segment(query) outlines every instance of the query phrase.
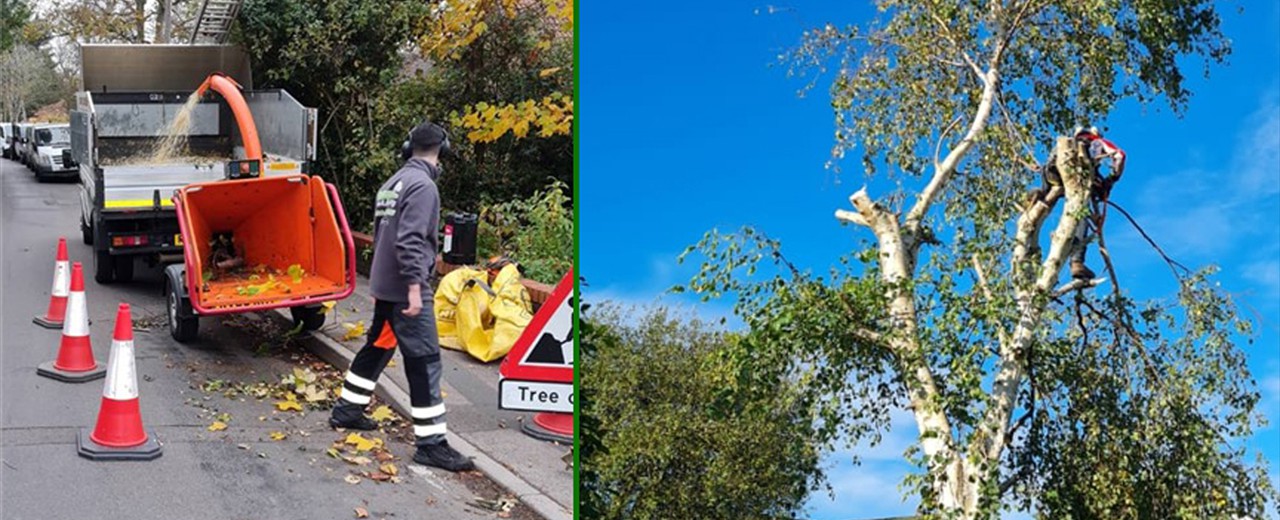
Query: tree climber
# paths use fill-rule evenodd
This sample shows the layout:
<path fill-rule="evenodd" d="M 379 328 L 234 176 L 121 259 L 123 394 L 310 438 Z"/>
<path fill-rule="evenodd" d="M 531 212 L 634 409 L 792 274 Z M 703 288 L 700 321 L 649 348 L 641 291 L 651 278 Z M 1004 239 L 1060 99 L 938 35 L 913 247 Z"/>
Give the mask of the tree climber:
<path fill-rule="evenodd" d="M 1091 279 L 1096 275 L 1084 263 L 1088 243 L 1094 235 L 1100 232 L 1105 218 L 1105 204 L 1114 185 L 1122 176 L 1125 164 L 1126 153 L 1114 143 L 1103 137 L 1096 127 L 1076 127 L 1072 137 L 1084 146 L 1091 161 L 1094 176 L 1090 196 L 1091 218 L 1087 220 L 1081 241 L 1071 258 L 1070 265 L 1072 277 L 1078 279 Z M 1039 167 L 1042 177 L 1044 186 L 1034 190 L 1029 194 L 1027 203 L 1031 204 L 1041 200 L 1052 207 L 1061 193 L 1053 194 L 1053 187 L 1062 185 L 1061 177 L 1054 160 L 1051 158 Z M 1101 169 L 1105 164 L 1110 172 L 1104 176 Z"/>

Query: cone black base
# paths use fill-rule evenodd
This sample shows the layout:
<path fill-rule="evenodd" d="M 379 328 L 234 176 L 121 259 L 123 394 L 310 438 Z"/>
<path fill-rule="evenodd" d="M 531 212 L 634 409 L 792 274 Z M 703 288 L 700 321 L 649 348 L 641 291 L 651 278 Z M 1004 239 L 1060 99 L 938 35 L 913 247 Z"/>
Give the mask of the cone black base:
<path fill-rule="evenodd" d="M 524 421 L 521 426 L 521 431 L 527 435 L 536 439 L 551 442 L 557 442 L 569 445 L 573 445 L 574 441 L 573 437 L 559 434 L 543 428 L 529 421 Z"/>
<path fill-rule="evenodd" d="M 94 370 L 79 372 L 71 372 L 60 370 L 54 367 L 55 361 L 48 361 L 37 366 L 37 374 L 42 376 L 69 383 L 81 383 L 99 379 L 105 377 L 106 367 L 99 362 Z"/>
<path fill-rule="evenodd" d="M 153 460 L 162 456 L 162 448 L 158 441 L 154 431 L 147 431 L 147 441 L 138 446 L 122 448 L 104 446 L 96 443 L 90 438 L 91 430 L 87 428 L 81 428 L 77 436 L 77 450 L 79 455 L 88 459 L 97 461 L 106 460 Z"/>
<path fill-rule="evenodd" d="M 59 321 L 57 322 L 51 321 L 47 319 L 43 316 L 38 316 L 33 319 L 33 323 L 41 327 L 48 329 L 61 329 L 63 326 L 63 322 Z"/>

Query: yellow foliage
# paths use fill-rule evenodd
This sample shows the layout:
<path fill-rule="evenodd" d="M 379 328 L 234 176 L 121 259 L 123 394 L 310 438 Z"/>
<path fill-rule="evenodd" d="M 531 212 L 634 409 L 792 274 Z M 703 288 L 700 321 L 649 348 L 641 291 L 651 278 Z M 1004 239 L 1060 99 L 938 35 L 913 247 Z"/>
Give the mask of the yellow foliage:
<path fill-rule="evenodd" d="M 572 130 L 574 103 L 572 98 L 557 92 L 538 100 L 528 100 L 496 106 L 482 102 L 466 108 L 462 114 L 451 114 L 451 124 L 468 130 L 467 137 L 472 142 L 493 142 L 510 132 L 518 138 L 526 137 L 531 130 L 536 130 L 535 134 L 540 137 L 569 134 Z"/>
<path fill-rule="evenodd" d="M 389 420 L 396 416 L 389 406 L 383 405 L 375 409 L 371 414 L 372 419 L 379 422 Z"/>
<path fill-rule="evenodd" d="M 363 320 L 360 320 L 355 323 L 344 323 L 342 324 L 346 331 L 343 337 L 344 342 L 360 338 L 362 336 L 367 332 Z"/>
<path fill-rule="evenodd" d="M 463 50 L 488 30 L 488 24 L 483 20 L 491 13 L 500 13 L 509 18 L 514 18 L 518 13 L 518 9 L 529 9 L 540 6 L 546 19 L 556 24 L 559 31 L 571 37 L 574 25 L 574 15 L 573 0 L 540 0 L 536 3 L 513 0 L 458 0 L 443 3 L 443 8 L 436 11 L 420 34 L 424 35 L 418 42 L 420 49 L 424 55 L 437 59 L 458 59 Z"/>
<path fill-rule="evenodd" d="M 367 439 L 357 433 L 351 433 L 345 438 L 344 443 L 353 446 L 356 451 L 369 451 L 374 449 L 383 447 L 383 440 L 379 438 Z"/>
<path fill-rule="evenodd" d="M 292 394 L 290 394 L 288 399 L 283 401 L 278 401 L 274 404 L 279 411 L 286 411 L 290 410 L 301 411 L 303 410 L 301 404 L 296 401 Z"/>
<path fill-rule="evenodd" d="M 213 432 L 225 430 L 227 428 L 227 424 L 222 421 L 215 421 L 209 426 L 208 426 L 207 430 Z"/>

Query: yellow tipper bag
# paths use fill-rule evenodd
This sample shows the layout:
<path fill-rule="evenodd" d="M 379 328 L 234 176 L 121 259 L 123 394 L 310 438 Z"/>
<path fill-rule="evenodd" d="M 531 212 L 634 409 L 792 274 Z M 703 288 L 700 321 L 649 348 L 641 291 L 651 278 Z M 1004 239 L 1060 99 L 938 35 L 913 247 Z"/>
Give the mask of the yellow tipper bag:
<path fill-rule="evenodd" d="M 483 277 L 479 279 L 471 279 L 467 280 L 459 297 L 456 309 L 455 318 L 456 329 L 455 333 L 460 350 L 464 350 L 474 356 L 479 352 L 484 352 L 488 350 L 491 341 L 493 317 L 489 314 L 489 303 L 490 297 Z"/>
<path fill-rule="evenodd" d="M 440 282 L 434 296 L 434 310 L 436 315 L 437 329 L 441 346 L 457 350 L 464 350 L 457 337 L 457 315 L 459 302 L 468 282 L 472 280 L 484 281 L 486 275 L 483 270 L 466 267 L 460 267 L 445 275 Z"/>
<path fill-rule="evenodd" d="M 471 351 L 472 355 L 486 362 L 503 357 L 509 352 L 532 318 L 532 307 L 528 291 L 522 283 L 519 271 L 515 264 L 508 264 L 502 268 L 494 280 L 493 289 L 495 294 L 489 306 L 494 325 L 489 348 L 482 357 L 475 351 Z"/>

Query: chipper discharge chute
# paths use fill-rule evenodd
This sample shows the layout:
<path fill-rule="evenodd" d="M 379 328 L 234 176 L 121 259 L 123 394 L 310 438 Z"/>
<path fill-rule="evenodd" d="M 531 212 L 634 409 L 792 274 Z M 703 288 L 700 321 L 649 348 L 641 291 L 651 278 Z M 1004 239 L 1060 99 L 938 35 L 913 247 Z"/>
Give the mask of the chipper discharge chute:
<path fill-rule="evenodd" d="M 262 176 L 262 158 L 253 117 L 239 93 L 238 84 L 222 75 L 211 76 L 197 91 L 214 90 L 223 96 L 235 117 L 243 143 L 246 159 L 227 163 L 226 180 L 189 184 L 178 189 L 173 198 L 183 242 L 184 272 L 179 276 L 181 284 L 170 282 L 170 324 L 174 338 L 187 342 L 196 336 L 198 316 L 245 312 L 290 307 L 296 320 L 307 329 L 318 328 L 324 319 L 319 303 L 347 298 L 355 288 L 355 248 L 349 225 L 336 188 L 319 177 L 300 174 Z"/>

